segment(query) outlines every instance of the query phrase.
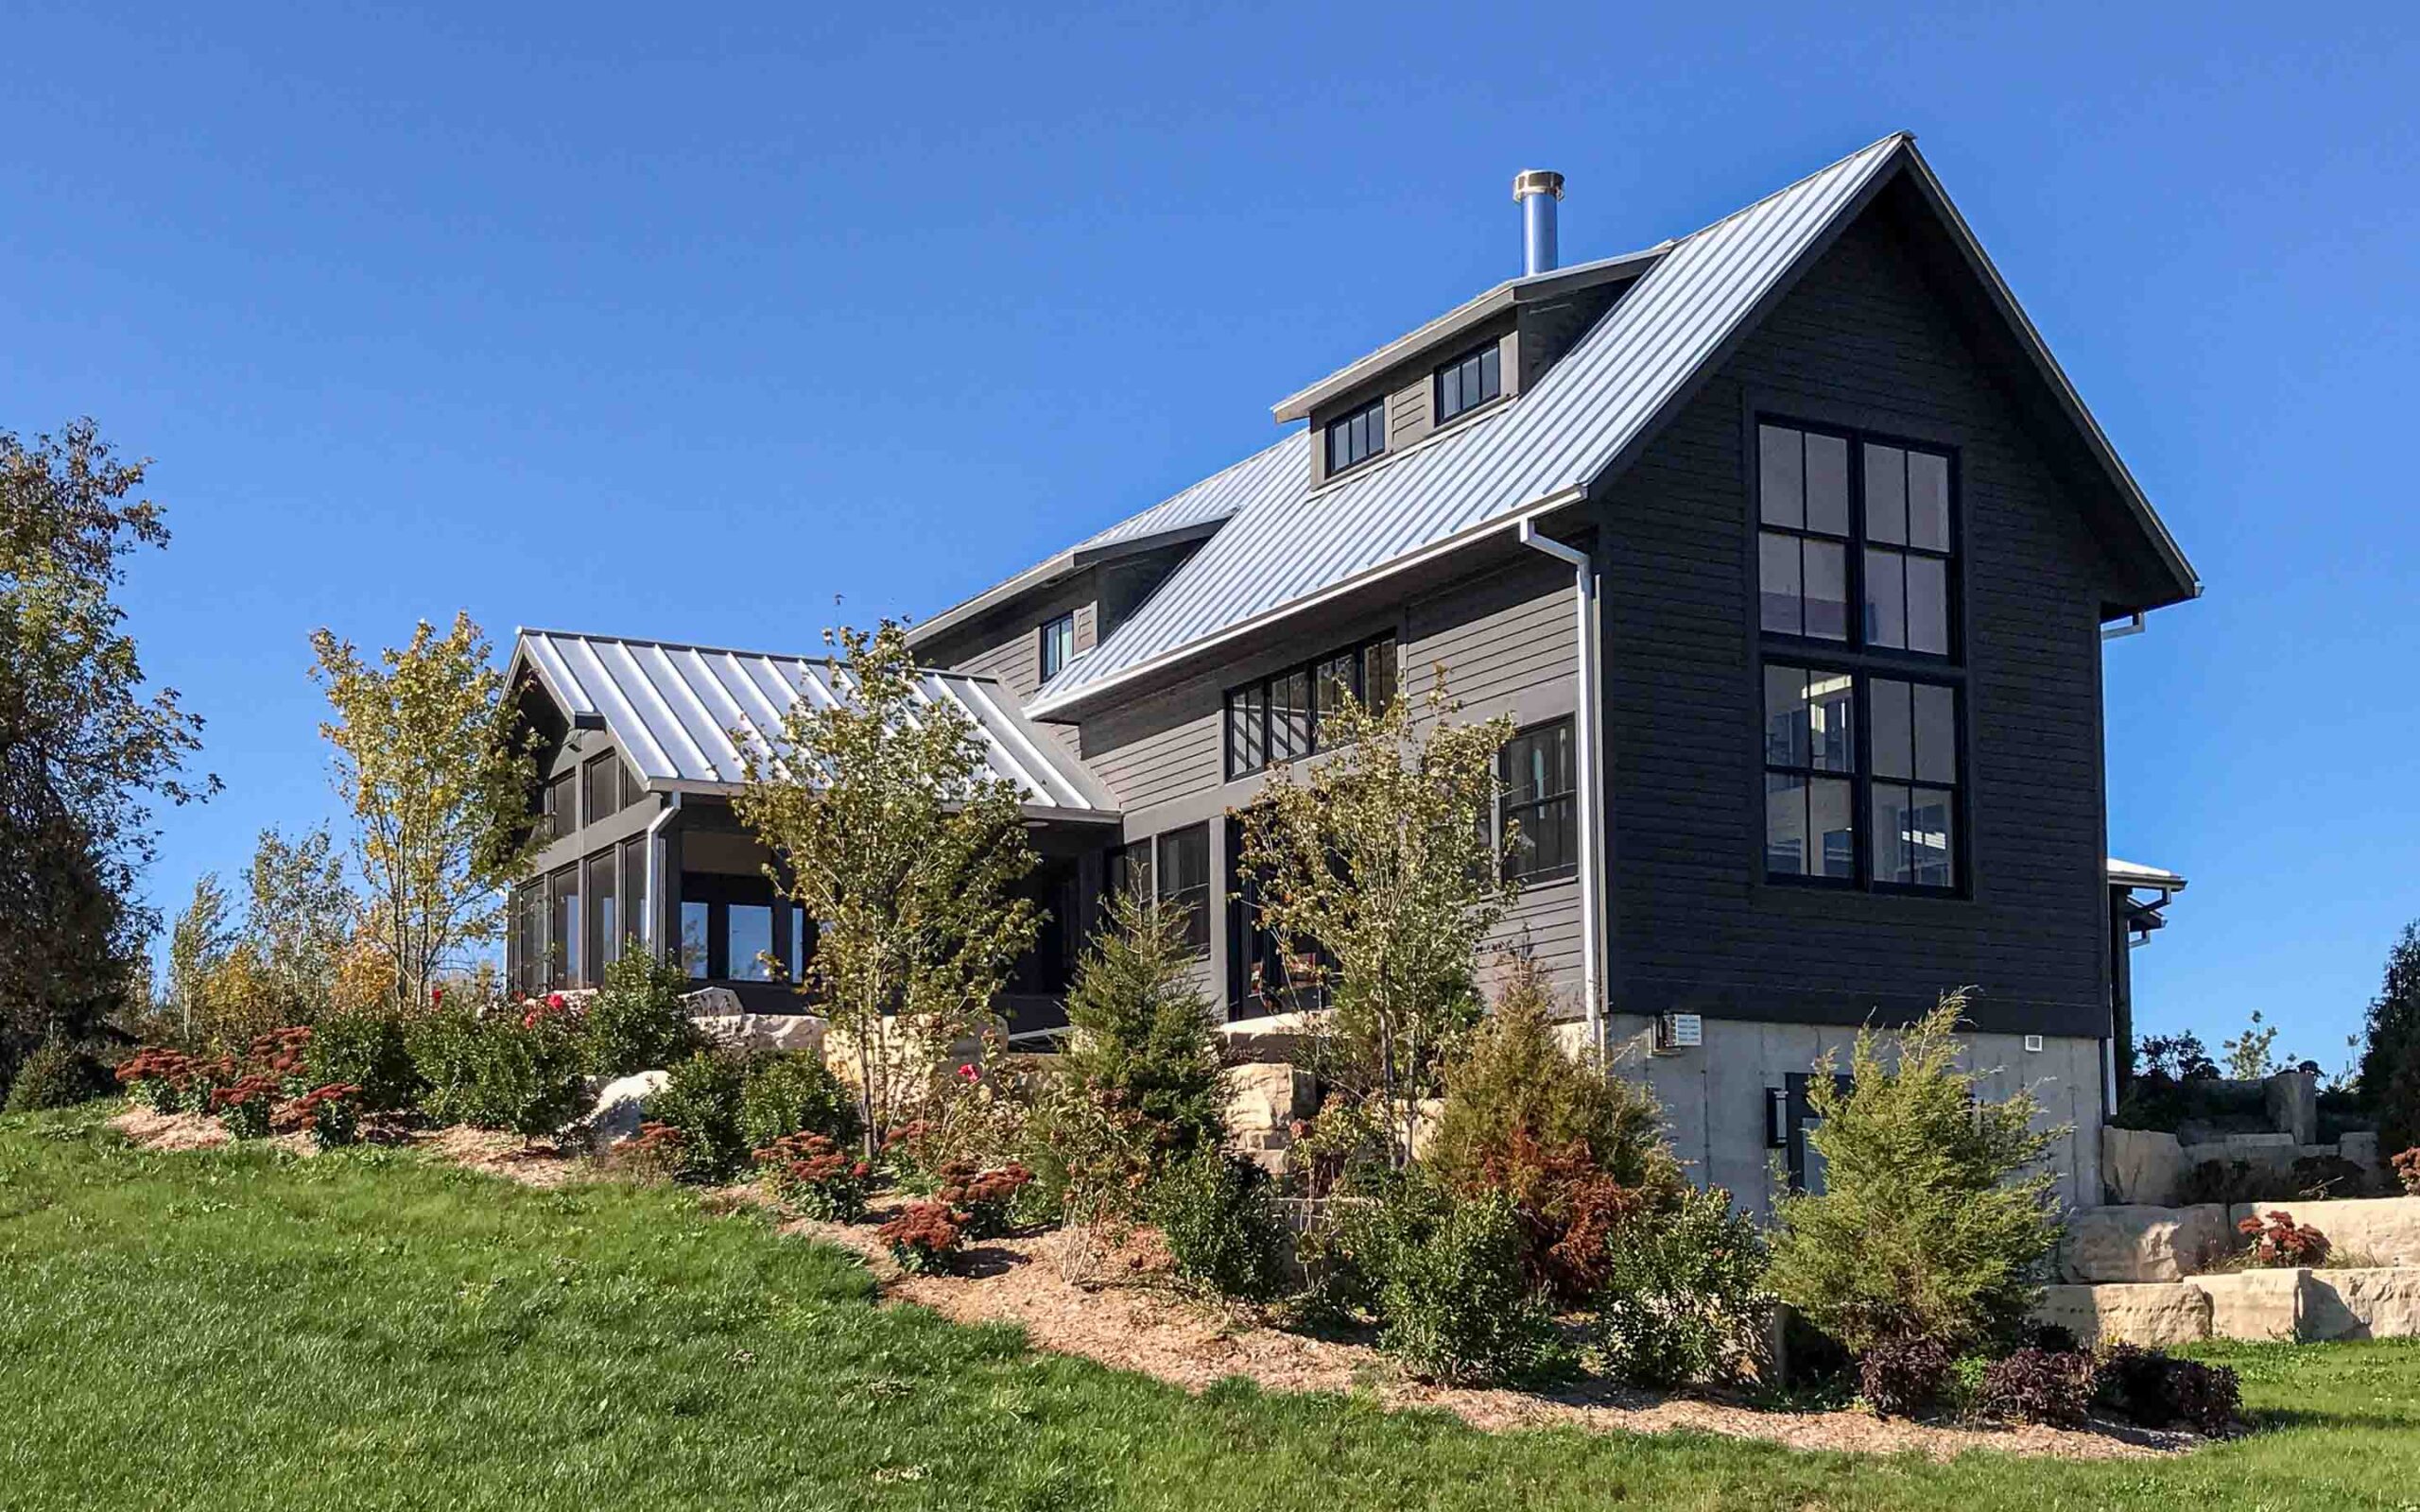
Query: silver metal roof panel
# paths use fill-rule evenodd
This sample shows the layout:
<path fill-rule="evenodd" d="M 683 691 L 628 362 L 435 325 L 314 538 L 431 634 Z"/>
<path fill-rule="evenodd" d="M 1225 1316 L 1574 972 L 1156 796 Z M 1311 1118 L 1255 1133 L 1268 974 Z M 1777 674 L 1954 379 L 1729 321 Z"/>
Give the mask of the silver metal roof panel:
<path fill-rule="evenodd" d="M 728 794 L 742 786 L 742 741 L 761 742 L 799 699 L 834 708 L 851 696 L 847 672 L 829 660 L 540 629 L 519 630 L 507 677 L 532 672 L 569 717 L 599 719 L 649 790 Z M 1012 696 L 988 678 L 926 670 L 916 683 L 923 705 L 953 705 L 972 716 L 982 737 L 988 769 L 1016 787 L 1028 810 L 1108 820 L 1118 811 L 1104 788 L 1020 713 Z"/>

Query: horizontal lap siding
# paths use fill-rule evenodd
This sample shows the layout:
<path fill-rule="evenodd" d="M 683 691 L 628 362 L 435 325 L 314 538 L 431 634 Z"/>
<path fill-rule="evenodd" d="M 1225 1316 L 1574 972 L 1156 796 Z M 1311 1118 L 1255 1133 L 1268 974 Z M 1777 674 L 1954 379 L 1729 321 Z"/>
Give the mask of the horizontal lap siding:
<path fill-rule="evenodd" d="M 2097 603 L 2103 564 L 2078 510 L 1885 229 L 1869 217 L 1850 230 L 1600 503 L 1610 663 L 1607 708 L 1616 829 L 1615 954 L 1620 1001 L 1745 1018 L 1858 1018 L 1878 1003 L 1895 1008 L 1963 984 L 1979 988 L 1979 1018 L 1995 1027 L 2098 1035 L 2105 1026 L 2102 778 Z M 1885 412 L 1916 435 L 1959 438 L 1968 707 L 1970 901 L 1820 894 L 1760 885 L 1759 726 L 1750 648 L 1752 523 L 1743 417 L 1751 395 L 1786 413 L 1791 401 Z"/>

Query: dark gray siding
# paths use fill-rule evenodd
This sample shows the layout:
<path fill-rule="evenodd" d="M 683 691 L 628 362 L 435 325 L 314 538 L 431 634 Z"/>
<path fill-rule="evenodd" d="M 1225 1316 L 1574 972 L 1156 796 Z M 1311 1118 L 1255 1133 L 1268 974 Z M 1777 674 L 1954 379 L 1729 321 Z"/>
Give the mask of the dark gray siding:
<path fill-rule="evenodd" d="M 1573 629 L 1569 573 L 1552 562 L 1515 560 L 1434 591 L 1340 611 L 1313 627 L 1290 624 L 1282 639 L 1263 640 L 1200 675 L 1108 710 L 1082 724 L 1079 753 L 1125 810 L 1125 836 L 1134 840 L 1206 821 L 1211 827 L 1214 878 L 1224 880 L 1228 865 L 1223 821 L 1227 810 L 1249 802 L 1262 782 L 1257 775 L 1228 783 L 1224 778 L 1223 699 L 1227 688 L 1294 662 L 1391 628 L 1401 640 L 1401 685 L 1409 695 L 1426 694 L 1433 666 L 1442 663 L 1467 720 L 1508 713 L 1524 726 L 1572 713 Z M 1577 986 L 1577 888 L 1567 881 L 1532 888 L 1499 930 L 1494 944 L 1527 949 L 1554 971 L 1566 990 Z M 1225 910 L 1214 908 L 1214 946 L 1202 969 L 1202 986 L 1222 1003 L 1228 997 Z"/>
<path fill-rule="evenodd" d="M 1606 603 L 1608 747 L 1614 830 L 1613 983 L 1617 1008 L 1649 1012 L 1676 1007 L 1737 1018 L 1849 1022 L 1903 1014 L 1962 984 L 1981 989 L 1974 1015 L 1983 1027 L 2094 1036 L 2108 1032 L 2098 604 L 2112 571 L 2005 394 L 1990 383 L 1879 212 L 1856 223 L 1597 506 Z M 1958 448 L 1968 698 L 1969 899 L 1923 899 L 1815 892 L 1763 884 L 1748 436 L 1759 410 L 1933 439 Z"/>

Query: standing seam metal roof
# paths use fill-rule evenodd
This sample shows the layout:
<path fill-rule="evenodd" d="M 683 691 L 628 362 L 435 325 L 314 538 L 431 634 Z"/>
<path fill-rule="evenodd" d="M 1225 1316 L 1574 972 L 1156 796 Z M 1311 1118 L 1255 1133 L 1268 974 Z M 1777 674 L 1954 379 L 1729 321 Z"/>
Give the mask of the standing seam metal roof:
<path fill-rule="evenodd" d="M 648 788 L 721 793 L 738 789 L 743 778 L 742 739 L 758 745 L 800 698 L 829 709 L 850 697 L 848 675 L 827 660 L 537 629 L 519 630 L 511 666 L 532 670 L 569 716 L 600 718 Z M 957 706 L 977 725 L 990 771 L 1014 784 L 1027 806 L 1114 816 L 1116 810 L 1105 793 L 1019 713 L 1012 698 L 989 678 L 927 671 L 920 675 L 916 688 L 924 706 Z"/>
<path fill-rule="evenodd" d="M 1534 387 L 1503 408 L 1317 490 L 1309 488 L 1305 431 L 1253 459 L 1261 462 L 1291 449 L 1300 466 L 1271 472 L 1219 532 L 1112 635 L 1061 672 L 1027 708 L 1045 715 L 1161 662 L 1241 632 L 1255 622 L 1380 574 L 1469 535 L 1575 498 L 1653 421 L 1908 141 L 1895 133 L 1677 242 Z"/>

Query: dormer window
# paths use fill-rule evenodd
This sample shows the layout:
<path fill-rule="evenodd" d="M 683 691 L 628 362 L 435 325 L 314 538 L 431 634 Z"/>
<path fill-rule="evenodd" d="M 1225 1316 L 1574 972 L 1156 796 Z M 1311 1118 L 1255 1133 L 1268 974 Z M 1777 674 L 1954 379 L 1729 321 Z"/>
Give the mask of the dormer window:
<path fill-rule="evenodd" d="M 1501 396 L 1500 345 L 1493 342 L 1438 369 L 1434 377 L 1435 423 L 1440 425 Z"/>
<path fill-rule="evenodd" d="M 1042 679 L 1046 682 L 1053 678 L 1073 659 L 1075 648 L 1075 618 L 1072 611 L 1052 620 L 1042 627 L 1040 633 L 1040 671 Z"/>
<path fill-rule="evenodd" d="M 1329 423 L 1326 429 L 1327 473 L 1332 476 L 1384 452 L 1386 443 L 1385 400 L 1380 398 Z"/>

